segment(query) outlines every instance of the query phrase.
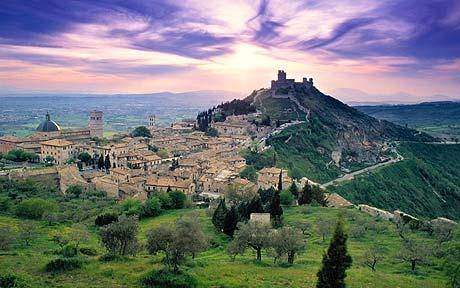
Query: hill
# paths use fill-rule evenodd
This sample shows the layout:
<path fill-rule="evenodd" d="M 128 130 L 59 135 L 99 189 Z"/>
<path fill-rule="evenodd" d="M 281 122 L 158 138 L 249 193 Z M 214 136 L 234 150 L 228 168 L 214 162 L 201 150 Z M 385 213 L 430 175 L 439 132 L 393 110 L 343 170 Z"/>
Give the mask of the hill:
<path fill-rule="evenodd" d="M 447 280 L 442 271 L 442 258 L 430 257 L 430 265 L 419 265 L 416 273 L 411 273 L 409 265 L 398 260 L 396 256 L 401 246 L 401 242 L 392 223 L 387 221 L 379 221 L 356 210 L 348 210 L 306 206 L 302 207 L 285 207 L 285 223 L 289 225 L 304 223 L 307 233 L 309 233 L 307 250 L 297 255 L 294 265 L 290 266 L 280 260 L 277 264 L 265 250 L 260 263 L 254 262 L 254 255 L 249 251 L 233 260 L 224 252 L 230 240 L 215 230 L 204 209 L 186 209 L 171 211 L 157 217 L 140 220 L 139 238 L 140 244 L 146 243 L 146 231 L 161 224 L 172 224 L 181 216 L 193 211 L 198 214 L 199 220 L 212 244 L 207 251 L 197 255 L 194 260 L 189 259 L 182 269 L 197 279 L 198 287 L 315 287 L 316 273 L 320 268 L 322 255 L 328 245 L 331 234 L 327 234 L 326 241 L 322 240 L 316 229 L 316 223 L 327 221 L 334 222 L 340 213 L 346 215 L 347 228 L 351 235 L 348 241 L 348 250 L 353 259 L 353 265 L 347 272 L 346 282 L 348 287 L 373 287 L 378 288 L 401 287 L 413 288 L 420 287 L 433 288 L 442 286 Z M 84 268 L 52 275 L 43 270 L 47 262 L 57 257 L 59 246 L 53 242 L 50 236 L 72 225 L 65 223 L 48 226 L 47 221 L 28 221 L 37 226 L 36 233 L 29 245 L 23 245 L 19 240 L 10 250 L 0 254 L 0 275 L 13 272 L 26 280 L 31 287 L 140 287 L 139 280 L 147 271 L 162 268 L 162 255 L 150 255 L 144 250 L 139 251 L 137 255 L 110 261 L 100 261 L 105 252 L 98 240 L 98 229 L 91 223 L 85 223 L 88 227 L 89 239 L 80 245 L 87 250 L 95 252 L 88 256 L 83 255 L 85 262 Z M 368 249 L 374 247 L 376 242 L 382 248 L 384 259 L 377 264 L 377 270 L 374 272 L 363 264 L 361 260 Z M 9 216 L 0 216 L 0 227 L 9 227 L 16 232 L 26 221 Z M 432 244 L 435 240 L 422 232 L 414 235 L 417 240 Z M 364 231 L 361 227 L 367 227 Z"/>
<path fill-rule="evenodd" d="M 373 117 L 393 122 L 402 125 L 406 125 L 431 134 L 436 137 L 445 138 L 452 141 L 452 138 L 460 138 L 460 102 L 453 102 L 445 101 L 443 102 L 429 102 L 412 105 L 389 105 L 367 106 L 357 106 L 355 108 Z"/>
<path fill-rule="evenodd" d="M 324 181 L 333 179 L 343 171 L 353 170 L 374 164 L 390 157 L 393 152 L 388 143 L 394 141 L 437 141 L 433 137 L 421 132 L 394 124 L 385 120 L 379 120 L 343 103 L 332 97 L 324 94 L 310 82 L 293 82 L 285 83 L 283 78 L 279 78 L 270 89 L 263 89 L 255 91 L 244 100 L 271 119 L 272 123 L 283 123 L 295 120 L 299 120 L 305 122 L 300 125 L 292 126 L 267 140 L 267 144 L 271 145 L 280 156 L 280 164 L 290 170 L 292 176 L 297 178 L 305 176 L 315 181 Z"/>
<path fill-rule="evenodd" d="M 365 203 L 384 209 L 392 211 L 398 209 L 411 214 L 424 217 L 445 217 L 455 219 L 460 219 L 460 174 L 460 145 L 446 145 L 415 143 L 402 143 L 397 148 L 406 160 L 379 169 L 370 173 L 359 176 L 352 180 L 334 187 L 327 187 L 332 191 L 338 193 L 356 204 Z"/>

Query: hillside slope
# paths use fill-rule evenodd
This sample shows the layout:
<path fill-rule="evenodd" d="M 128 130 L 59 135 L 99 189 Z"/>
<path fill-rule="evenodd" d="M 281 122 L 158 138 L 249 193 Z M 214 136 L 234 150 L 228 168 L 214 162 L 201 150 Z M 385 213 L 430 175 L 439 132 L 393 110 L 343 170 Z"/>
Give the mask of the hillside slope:
<path fill-rule="evenodd" d="M 359 176 L 353 180 L 328 189 L 345 197 L 356 204 L 365 203 L 384 209 L 392 211 L 398 209 L 419 216 L 432 218 L 441 216 L 460 220 L 460 162 L 460 145 L 443 145 L 416 143 L 403 143 L 397 148 L 406 159 L 401 162 L 381 168 L 371 173 Z"/>
<path fill-rule="evenodd" d="M 392 151 L 388 146 L 388 142 L 401 140 L 406 141 L 436 141 L 433 137 L 415 130 L 406 128 L 384 120 L 378 120 L 345 104 L 334 98 L 326 95 L 313 86 L 307 87 L 298 84 L 292 90 L 283 89 L 262 89 L 254 92 L 245 99 L 251 102 L 259 111 L 268 116 L 274 121 L 285 122 L 291 120 L 300 120 L 306 122 L 302 125 L 294 126 L 271 138 L 266 142 L 274 147 L 277 153 L 281 155 L 281 163 L 291 170 L 291 174 L 295 177 L 305 176 L 317 181 L 329 180 L 340 174 L 340 170 L 352 170 L 374 164 L 387 158 L 391 155 Z M 314 171 L 319 169 L 325 172 Z M 308 166 L 305 162 L 309 162 Z"/>

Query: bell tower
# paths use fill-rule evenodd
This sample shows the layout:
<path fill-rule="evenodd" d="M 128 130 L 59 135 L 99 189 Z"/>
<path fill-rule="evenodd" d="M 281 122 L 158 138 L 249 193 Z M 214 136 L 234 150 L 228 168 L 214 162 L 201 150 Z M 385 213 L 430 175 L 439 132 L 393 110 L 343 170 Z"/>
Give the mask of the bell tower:
<path fill-rule="evenodd" d="M 94 111 L 90 111 L 89 120 L 89 128 L 91 137 L 94 137 L 103 138 L 103 113 L 102 111 L 92 110 Z"/>

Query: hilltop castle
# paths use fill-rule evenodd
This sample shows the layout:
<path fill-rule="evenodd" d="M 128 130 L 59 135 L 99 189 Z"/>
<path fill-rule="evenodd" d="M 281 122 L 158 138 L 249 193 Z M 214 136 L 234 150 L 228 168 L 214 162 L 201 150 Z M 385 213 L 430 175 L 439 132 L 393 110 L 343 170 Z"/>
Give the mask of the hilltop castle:
<path fill-rule="evenodd" d="M 275 91 L 279 89 L 294 89 L 295 86 L 302 86 L 308 88 L 312 87 L 313 85 L 313 78 L 308 78 L 304 77 L 302 81 L 303 82 L 295 82 L 295 79 L 288 79 L 286 78 L 286 74 L 284 70 L 278 70 L 278 79 L 276 80 L 272 80 L 271 83 L 271 88 L 274 92 Z"/>

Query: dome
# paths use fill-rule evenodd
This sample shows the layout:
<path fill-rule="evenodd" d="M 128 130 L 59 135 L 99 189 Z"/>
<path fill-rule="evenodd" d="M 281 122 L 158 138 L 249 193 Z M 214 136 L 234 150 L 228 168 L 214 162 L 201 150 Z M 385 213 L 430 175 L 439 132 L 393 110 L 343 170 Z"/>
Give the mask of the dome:
<path fill-rule="evenodd" d="M 46 120 L 40 123 L 41 124 L 37 127 L 37 131 L 40 132 L 51 132 L 60 131 L 61 129 L 59 125 L 55 122 L 51 120 L 50 121 L 50 116 L 48 112 L 46 115 Z"/>

